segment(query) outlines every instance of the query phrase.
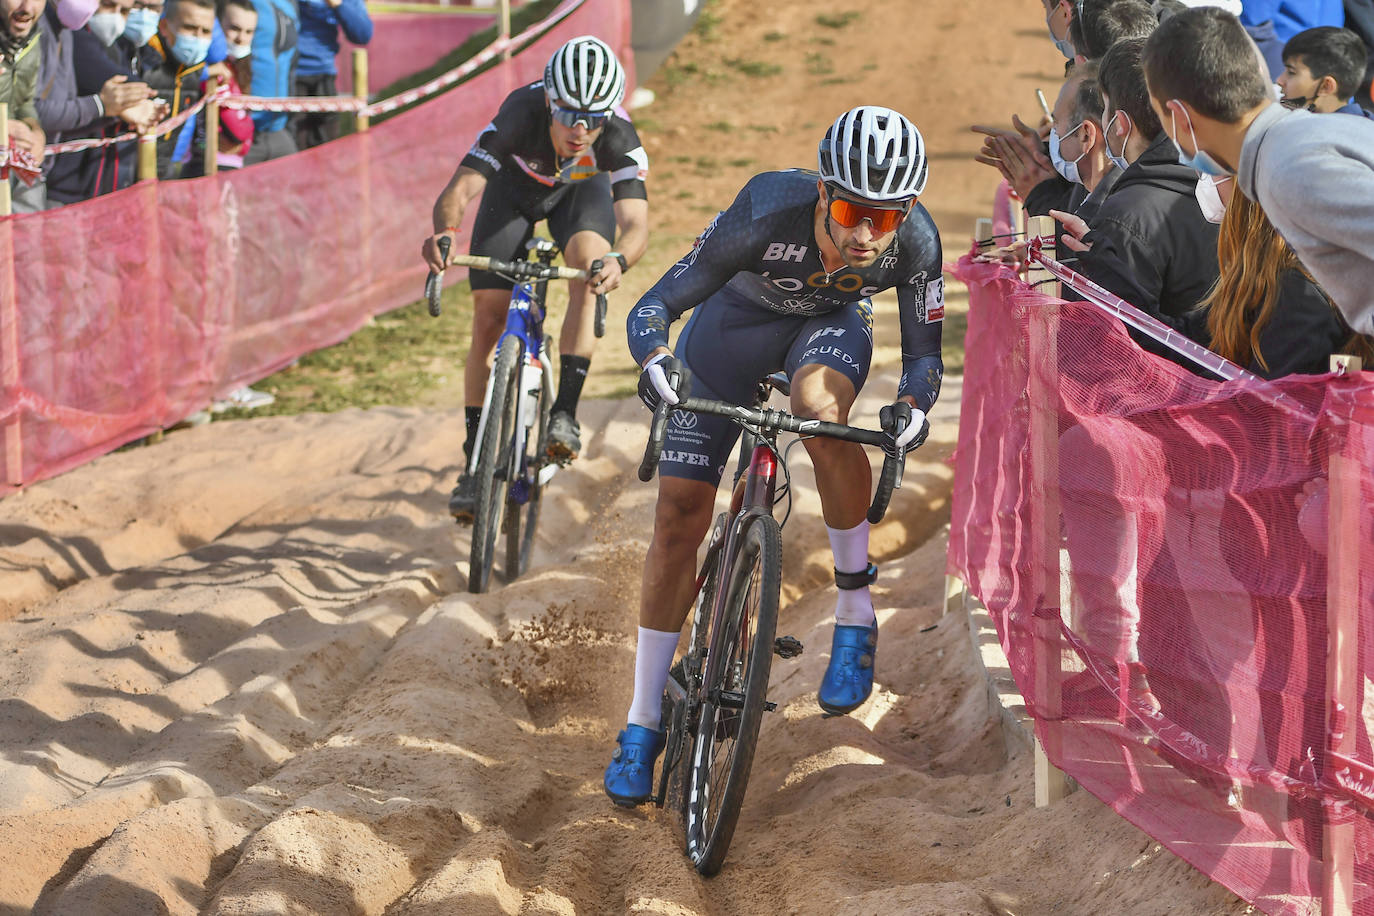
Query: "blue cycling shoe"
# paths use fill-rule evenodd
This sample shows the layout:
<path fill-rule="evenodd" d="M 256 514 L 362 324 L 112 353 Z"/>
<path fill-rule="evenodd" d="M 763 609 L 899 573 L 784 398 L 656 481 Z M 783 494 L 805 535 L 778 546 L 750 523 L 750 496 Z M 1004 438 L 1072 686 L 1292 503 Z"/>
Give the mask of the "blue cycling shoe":
<path fill-rule="evenodd" d="M 847 714 L 862 705 L 870 695 L 873 687 L 873 670 L 877 639 L 877 622 L 870 626 L 836 625 L 832 642 L 831 657 L 818 692 L 818 702 L 823 711 L 831 715 Z"/>
<path fill-rule="evenodd" d="M 603 782 L 606 793 L 615 804 L 625 807 L 634 807 L 647 801 L 653 793 L 653 778 L 654 762 L 665 747 L 665 733 L 632 724 L 628 724 L 617 738 L 618 746 L 606 770 Z"/>

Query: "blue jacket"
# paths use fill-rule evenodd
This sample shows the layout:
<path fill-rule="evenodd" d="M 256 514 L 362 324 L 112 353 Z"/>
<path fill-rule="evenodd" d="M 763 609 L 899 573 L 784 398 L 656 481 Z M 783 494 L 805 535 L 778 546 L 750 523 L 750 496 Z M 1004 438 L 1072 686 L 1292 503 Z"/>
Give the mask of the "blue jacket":
<path fill-rule="evenodd" d="M 285 97 L 292 94 L 300 21 L 297 0 L 253 0 L 259 15 L 258 24 L 251 47 L 252 60 L 251 95 L 266 97 Z M 269 132 L 285 129 L 290 115 L 284 112 L 255 112 L 253 116 L 256 132 Z"/>
<path fill-rule="evenodd" d="M 1345 26 L 1344 0 L 1244 0 L 1240 21 L 1247 26 L 1256 26 L 1266 21 L 1272 21 L 1275 33 L 1279 41 L 1285 42 L 1299 32 L 1318 26 Z"/>
<path fill-rule="evenodd" d="M 363 0 L 344 0 L 336 10 L 323 0 L 299 0 L 300 18 L 301 22 L 297 74 L 304 76 L 336 73 L 335 57 L 339 50 L 339 31 L 341 26 L 346 39 L 356 45 L 366 45 L 372 37 L 373 26 Z"/>

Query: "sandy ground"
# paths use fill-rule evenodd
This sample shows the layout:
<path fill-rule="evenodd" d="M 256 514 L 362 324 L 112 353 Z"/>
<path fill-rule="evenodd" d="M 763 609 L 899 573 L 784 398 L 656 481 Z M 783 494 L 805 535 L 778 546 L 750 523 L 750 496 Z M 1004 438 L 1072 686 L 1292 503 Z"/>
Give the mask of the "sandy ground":
<path fill-rule="evenodd" d="M 0 502 L 0 914 L 505 914 L 582 913 L 1241 914 L 1245 907 L 1084 793 L 1036 811 L 1028 756 L 1009 756 L 962 618 L 939 615 L 959 385 L 947 383 L 931 442 L 908 463 L 907 483 L 873 540 L 882 637 L 875 697 L 853 717 L 823 720 L 813 696 L 825 659 L 834 594 L 819 505 L 804 456 L 796 461 L 797 508 L 785 532 L 785 603 L 779 628 L 809 646 L 800 660 L 777 662 L 749 795 L 725 871 L 708 882 L 690 870 L 668 813 L 614 809 L 603 796 L 599 778 L 629 701 L 639 577 L 655 490 L 634 478 L 647 416 L 635 400 L 587 402 L 582 413 L 587 453 L 552 483 L 531 574 L 476 598 L 465 593 L 468 536 L 445 517 L 462 422 L 455 410 L 384 409 L 211 424 L 100 461 Z M 755 169 L 807 162 L 823 123 L 856 101 L 881 101 L 909 111 L 930 137 L 936 171 L 928 201 L 953 245 L 986 205 L 988 177 L 964 159 L 974 143 L 962 126 L 1033 106 L 1031 86 L 1050 85 L 1056 62 L 1031 0 L 934 6 L 877 0 L 847 29 L 817 28 L 818 0 L 771 8 L 725 0 L 715 43 L 690 42 L 681 56 L 705 72 L 746 55 L 784 64 L 776 78 L 704 77 L 677 91 L 658 81 L 656 157 L 661 201 L 662 231 L 688 234 Z M 891 314 L 879 323 L 887 366 L 876 372 L 856 414 L 870 418 L 895 386 Z M 807 55 L 825 51 L 831 74 L 808 73 Z M 695 165 L 711 149 L 719 167 Z"/>

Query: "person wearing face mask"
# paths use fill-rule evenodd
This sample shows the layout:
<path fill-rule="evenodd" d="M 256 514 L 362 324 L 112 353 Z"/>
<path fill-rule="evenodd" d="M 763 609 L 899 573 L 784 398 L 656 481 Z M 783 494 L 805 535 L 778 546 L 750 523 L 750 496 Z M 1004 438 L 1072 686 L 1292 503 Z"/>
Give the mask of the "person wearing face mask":
<path fill-rule="evenodd" d="M 1107 156 L 1102 123 L 1104 104 L 1097 80 L 1098 68 L 1096 62 L 1090 61 L 1076 68 L 1074 74 L 1062 87 L 1053 109 L 1049 146 L 1051 159 L 1058 173 L 1074 186 L 1065 206 L 1054 198 L 1041 199 L 1041 188 L 1037 187 L 1026 199 L 1026 210 L 1032 215 L 1045 215 L 1052 209 L 1066 209 L 1086 219 L 1093 219 L 1121 173 Z"/>
<path fill-rule="evenodd" d="M 41 162 L 45 138 L 34 104 L 40 64 L 41 50 L 37 25 L 43 9 L 42 0 L 0 0 L 0 101 L 7 104 L 9 113 L 8 126 L 11 145 L 26 149 Z M 34 194 L 32 205 L 27 205 L 31 188 L 12 173 L 8 179 L 16 212 L 24 212 L 43 208 L 41 190 Z"/>
<path fill-rule="evenodd" d="M 143 83 L 130 80 L 130 74 L 108 57 L 101 34 L 112 42 L 124 26 L 108 17 L 123 18 L 117 2 L 106 1 L 102 8 L 93 0 L 61 0 L 49 5 L 40 24 L 44 52 L 36 107 L 50 143 L 101 137 L 128 130 L 129 126 L 145 130 L 155 122 L 158 111 L 151 99 L 152 91 Z M 119 151 L 111 148 L 97 148 L 48 157 L 44 163 L 48 206 L 74 203 L 127 184 L 120 179 Z M 99 26 L 100 36 L 88 27 L 93 24 Z M 127 177 L 132 177 L 132 159 Z"/>
<path fill-rule="evenodd" d="M 228 0 L 220 14 L 221 25 L 227 39 L 229 74 L 224 84 L 231 95 L 241 95 L 244 80 L 251 79 L 251 44 L 257 25 L 258 13 L 250 0 Z M 253 120 L 248 111 L 221 106 L 219 139 L 216 154 L 218 170 L 242 169 L 245 155 L 251 148 L 255 132 Z M 182 178 L 198 177 L 206 173 L 204 151 L 206 140 L 203 119 L 198 119 L 192 148 L 194 152 L 182 168 Z M 209 89 L 208 78 L 202 82 L 202 92 Z M 250 389 L 240 389 L 254 395 L 261 394 Z"/>
<path fill-rule="evenodd" d="M 1284 72 L 1279 75 L 1277 83 L 1283 93 L 1282 104 L 1289 109 L 1303 108 L 1314 113 L 1342 113 L 1374 118 L 1372 114 L 1352 100 L 1363 78 L 1366 64 L 1366 48 L 1359 36 L 1346 28 L 1318 27 L 1296 34 L 1285 46 L 1283 52 Z"/>
<path fill-rule="evenodd" d="M 1074 61 L 1077 55 L 1071 36 L 1071 25 L 1077 14 L 1079 6 L 1078 0 L 1042 0 L 1050 37 L 1056 48 L 1067 61 Z"/>
<path fill-rule="evenodd" d="M 156 34 L 148 41 L 148 48 L 158 56 L 158 66 L 145 72 L 145 80 L 165 104 L 167 117 L 173 117 L 201 99 L 206 58 L 214 29 L 215 12 L 212 0 L 173 0 L 166 9 Z M 165 179 L 176 177 L 178 171 L 173 162 L 173 153 L 181 130 L 195 130 L 192 122 L 180 128 L 157 136 L 158 178 Z"/>
<path fill-rule="evenodd" d="M 1196 201 L 1198 174 L 1194 168 L 1181 164 L 1148 99 L 1140 58 L 1145 39 L 1119 40 L 1105 55 L 1099 67 L 1098 85 L 1104 100 L 1104 152 L 1122 172 L 1089 223 L 1093 231 L 1084 240 L 1089 249 L 1079 254 L 1079 271 L 1146 312 L 1177 318 L 1193 310 L 1213 286 L 1218 275 L 1216 253 L 1217 227 L 1205 219 Z"/>
<path fill-rule="evenodd" d="M 1288 111 L 1273 99 L 1267 77 L 1259 68 L 1254 49 L 1237 18 L 1218 10 L 1198 9 L 1176 14 L 1150 37 L 1142 58 L 1149 81 L 1150 101 L 1183 158 L 1199 170 L 1215 175 L 1234 174 L 1238 190 L 1261 205 L 1272 223 L 1357 332 L 1374 334 L 1374 182 L 1374 124 L 1364 118 L 1320 116 L 1306 111 Z"/>

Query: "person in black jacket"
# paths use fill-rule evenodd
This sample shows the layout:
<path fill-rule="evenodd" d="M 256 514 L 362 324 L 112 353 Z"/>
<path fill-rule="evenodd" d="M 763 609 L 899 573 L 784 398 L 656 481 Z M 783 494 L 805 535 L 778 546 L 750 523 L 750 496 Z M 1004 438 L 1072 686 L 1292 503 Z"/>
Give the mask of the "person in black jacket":
<path fill-rule="evenodd" d="M 168 5 L 158 32 L 143 51 L 150 49 L 160 57 L 160 63 L 154 68 L 144 70 L 143 75 L 147 83 L 167 105 L 167 117 L 173 117 L 196 103 L 202 95 L 201 82 L 204 78 L 205 63 L 215 22 L 214 0 L 176 0 Z M 165 133 L 159 132 L 157 144 L 158 178 L 163 179 L 176 177 L 172 159 L 177 137 L 181 130 L 194 130 L 194 120 L 181 127 Z"/>
<path fill-rule="evenodd" d="M 1103 97 L 1107 152 L 1123 171 L 1095 217 L 1078 262 L 1080 272 L 1145 311 L 1177 319 L 1196 308 L 1214 286 L 1219 273 L 1216 252 L 1218 229 L 1203 216 L 1196 196 L 1198 173 L 1178 161 L 1178 152 L 1151 108 L 1141 61 L 1144 38 L 1118 41 L 1105 55 L 1100 65 L 1099 82 Z M 1126 276 L 1114 260 L 1101 257 L 1107 247 L 1119 258 Z M 1094 239 L 1104 236 L 1110 245 L 1093 246 Z"/>

